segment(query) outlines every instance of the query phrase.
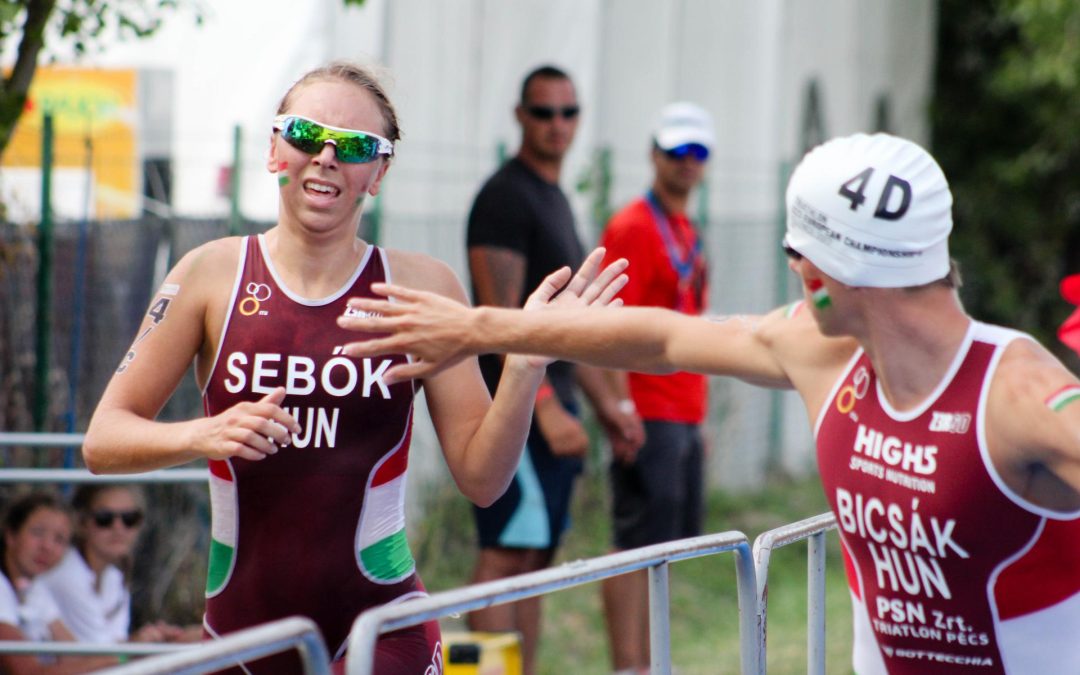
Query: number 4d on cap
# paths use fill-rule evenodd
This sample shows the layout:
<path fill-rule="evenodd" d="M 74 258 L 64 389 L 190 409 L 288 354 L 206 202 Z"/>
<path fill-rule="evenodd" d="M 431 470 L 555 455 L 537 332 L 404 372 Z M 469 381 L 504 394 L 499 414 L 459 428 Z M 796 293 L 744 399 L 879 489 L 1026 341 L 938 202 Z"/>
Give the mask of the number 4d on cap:
<path fill-rule="evenodd" d="M 786 243 L 831 277 L 850 286 L 894 288 L 918 286 L 945 278 L 949 272 L 948 236 L 952 227 L 952 197 L 943 171 L 927 151 L 913 142 L 882 133 L 872 135 L 860 134 L 830 140 L 810 151 L 795 169 L 786 192 L 787 218 Z"/>

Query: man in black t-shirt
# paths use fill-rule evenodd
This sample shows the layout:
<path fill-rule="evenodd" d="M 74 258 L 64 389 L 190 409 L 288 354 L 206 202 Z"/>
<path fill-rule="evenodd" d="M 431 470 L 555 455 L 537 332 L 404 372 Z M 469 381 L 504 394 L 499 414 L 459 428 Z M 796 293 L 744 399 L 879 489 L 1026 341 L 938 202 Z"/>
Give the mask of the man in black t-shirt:
<path fill-rule="evenodd" d="M 569 202 L 558 184 L 563 159 L 575 134 L 580 110 L 574 86 L 566 72 L 551 66 L 541 66 L 525 77 L 515 114 L 523 132 L 520 152 L 489 178 L 476 197 L 469 217 L 467 243 L 475 303 L 518 308 L 546 275 L 565 265 L 575 270 L 584 258 Z M 576 414 L 575 394 L 577 384 L 584 390 L 609 434 L 617 434 L 622 442 L 640 445 L 644 437 L 641 422 L 631 407 L 619 399 L 601 371 L 557 361 L 548 367 L 547 378 L 537 396 L 533 422 L 523 459 L 507 492 L 489 508 L 475 508 L 480 546 L 473 582 L 481 582 L 541 569 L 550 564 L 568 520 L 568 511 L 574 479 L 579 472 L 590 440 Z M 532 598 L 471 613 L 470 627 L 485 631 L 519 630 L 523 637 L 523 663 L 525 675 L 533 674 L 540 623 L 540 598 Z M 501 357 L 486 354 L 480 361 L 489 387 L 494 391 L 501 369 Z"/>

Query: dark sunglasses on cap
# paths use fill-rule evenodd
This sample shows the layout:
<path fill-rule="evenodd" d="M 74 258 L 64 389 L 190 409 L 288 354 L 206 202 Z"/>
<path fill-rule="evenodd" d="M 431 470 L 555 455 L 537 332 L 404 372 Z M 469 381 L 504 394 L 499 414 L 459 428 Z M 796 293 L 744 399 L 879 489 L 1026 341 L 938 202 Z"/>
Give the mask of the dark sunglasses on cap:
<path fill-rule="evenodd" d="M 137 509 L 124 511 L 99 510 L 91 513 L 91 518 L 96 526 L 103 528 L 110 528 L 118 517 L 125 527 L 130 529 L 139 526 L 143 519 L 143 512 Z"/>
<path fill-rule="evenodd" d="M 580 112 L 580 107 L 576 105 L 569 106 L 565 106 L 558 108 L 552 106 L 534 105 L 528 105 L 524 108 L 530 116 L 538 120 L 552 120 L 558 114 L 564 119 L 569 120 L 575 118 Z"/>
<path fill-rule="evenodd" d="M 681 160 L 689 156 L 700 162 L 707 160 L 709 156 L 709 149 L 703 145 L 695 143 L 688 143 L 663 151 L 670 159 Z"/>
<path fill-rule="evenodd" d="M 281 133 L 281 137 L 292 146 L 308 154 L 314 155 L 319 153 L 327 143 L 333 144 L 338 159 L 345 163 L 368 163 L 382 156 L 393 156 L 393 143 L 387 139 L 371 132 L 340 128 L 323 124 L 302 116 L 294 115 L 278 115 L 273 122 L 273 128 Z"/>
<path fill-rule="evenodd" d="M 803 258 L 802 254 L 789 245 L 786 239 L 783 239 L 782 246 L 783 250 L 787 257 L 794 261 L 798 261 Z"/>

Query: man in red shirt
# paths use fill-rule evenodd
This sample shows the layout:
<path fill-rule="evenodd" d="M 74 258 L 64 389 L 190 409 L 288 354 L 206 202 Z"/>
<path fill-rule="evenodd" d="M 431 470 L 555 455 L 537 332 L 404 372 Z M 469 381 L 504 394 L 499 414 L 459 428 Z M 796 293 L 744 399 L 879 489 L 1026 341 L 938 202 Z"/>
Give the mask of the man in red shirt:
<path fill-rule="evenodd" d="M 638 412 L 645 425 L 646 441 L 640 449 L 612 440 L 613 456 L 610 473 L 612 491 L 615 551 L 625 550 L 700 534 L 703 505 L 703 447 L 700 426 L 706 414 L 706 377 L 683 371 L 663 376 L 612 370 L 618 389 L 628 393 L 623 404 Z M 664 107 L 652 138 L 651 157 L 655 175 L 650 189 L 613 216 L 602 237 L 608 262 L 625 257 L 630 263 L 630 279 L 620 296 L 626 305 L 662 307 L 693 315 L 701 314 L 705 303 L 707 274 L 700 238 L 686 211 L 691 193 L 702 180 L 714 138 L 710 115 L 695 103 L 679 102 Z M 647 576 L 644 570 L 604 580 L 603 597 L 614 671 L 627 674 L 648 672 L 650 662 Z"/>

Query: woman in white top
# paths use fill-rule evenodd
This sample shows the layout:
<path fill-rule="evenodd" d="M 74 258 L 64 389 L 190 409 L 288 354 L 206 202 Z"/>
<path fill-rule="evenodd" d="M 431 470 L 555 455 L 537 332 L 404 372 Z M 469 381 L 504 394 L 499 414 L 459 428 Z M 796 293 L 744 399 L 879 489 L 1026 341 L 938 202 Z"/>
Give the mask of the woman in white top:
<path fill-rule="evenodd" d="M 134 486 L 106 484 L 84 484 L 77 489 L 72 499 L 76 520 L 74 542 L 59 564 L 39 577 L 39 582 L 48 589 L 60 610 L 63 621 L 78 640 L 96 643 L 112 643 L 128 641 L 172 641 L 184 637 L 184 629 L 163 623 L 147 624 L 129 637 L 131 599 L 128 584 L 134 548 L 144 519 L 145 501 L 142 492 Z"/>
<path fill-rule="evenodd" d="M 59 610 L 51 596 L 41 585 L 33 583 L 33 579 L 57 564 L 69 546 L 72 527 L 71 519 L 64 505 L 52 495 L 44 493 L 31 493 L 12 502 L 3 521 L 3 534 L 0 547 L 0 640 L 74 640 L 73 636 L 61 620 Z M 0 672 L 21 675 L 45 674 L 60 675 L 86 672 L 115 664 L 118 660 L 113 657 L 63 657 L 59 659 L 29 655 L 0 654 Z"/>

